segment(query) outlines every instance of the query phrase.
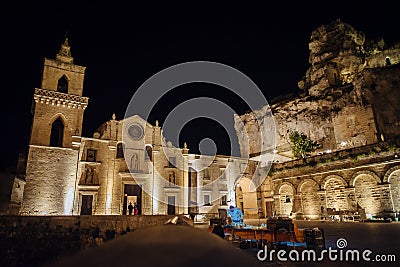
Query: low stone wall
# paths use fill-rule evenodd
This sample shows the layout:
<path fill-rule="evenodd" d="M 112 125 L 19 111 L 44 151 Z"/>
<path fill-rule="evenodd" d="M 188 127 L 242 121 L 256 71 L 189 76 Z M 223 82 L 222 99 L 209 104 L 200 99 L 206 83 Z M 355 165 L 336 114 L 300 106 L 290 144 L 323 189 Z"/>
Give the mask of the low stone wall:
<path fill-rule="evenodd" d="M 0 216 L 0 266 L 39 266 L 65 255 L 77 252 L 92 247 L 94 247 L 139 228 L 161 225 L 174 216 L 155 215 L 153 216 L 137 215 L 133 216 L 113 215 L 103 215 L 99 216 Z M 190 219 L 183 216 L 179 216 L 178 224 L 194 225 Z"/>

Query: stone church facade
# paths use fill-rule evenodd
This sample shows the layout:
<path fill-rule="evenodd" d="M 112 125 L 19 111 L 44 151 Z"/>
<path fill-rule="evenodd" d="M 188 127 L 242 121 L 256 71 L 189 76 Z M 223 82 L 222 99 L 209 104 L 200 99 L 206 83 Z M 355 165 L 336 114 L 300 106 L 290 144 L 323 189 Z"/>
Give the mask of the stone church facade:
<path fill-rule="evenodd" d="M 195 213 L 206 216 L 215 216 L 219 209 L 226 209 L 230 203 L 236 203 L 235 193 L 232 189 L 246 166 L 245 159 L 223 156 L 212 157 L 190 154 L 186 145 L 182 148 L 175 147 L 163 137 L 161 128 L 156 121 L 154 126 L 137 115 L 117 121 L 115 114 L 95 131 L 92 137 L 81 137 L 84 110 L 88 104 L 88 97 L 83 96 L 83 84 L 85 68 L 74 64 L 67 38 L 55 59 L 45 59 L 41 87 L 34 90 L 33 103 L 33 120 L 28 154 L 26 159 L 21 159 L 21 165 L 27 165 L 23 175 L 15 178 L 10 205 L 22 215 L 120 215 L 127 214 L 128 203 L 136 203 L 140 215 L 181 214 Z"/>
<path fill-rule="evenodd" d="M 20 159 L 24 174 L 16 177 L 12 191 L 10 208 L 22 215 L 35 215 L 126 214 L 128 202 L 137 202 L 140 214 L 214 214 L 232 204 L 241 208 L 247 218 L 262 218 L 279 215 L 315 219 L 337 213 L 364 213 L 368 216 L 400 210 L 400 111 L 400 44 L 389 46 L 382 40 L 366 40 L 365 34 L 338 20 L 326 25 L 322 25 L 312 32 L 309 45 L 310 53 L 310 67 L 299 83 L 299 88 L 304 91 L 298 96 L 284 98 L 256 111 L 240 115 L 233 115 L 242 157 L 218 156 L 211 158 L 189 153 L 188 147 L 177 148 L 165 139 L 157 122 L 153 125 L 138 116 L 118 120 L 115 116 L 98 128 L 91 138 L 81 136 L 84 111 L 88 104 L 88 98 L 83 95 L 83 83 L 85 68 L 74 64 L 68 43 L 64 43 L 55 60 L 45 59 L 41 87 L 34 90 L 32 131 L 27 159 Z M 319 144 L 319 148 L 305 158 L 294 159 L 288 134 L 294 130 L 304 133 Z M 261 141 L 276 135 L 276 147 L 271 151 L 261 151 Z M 255 178 L 264 182 L 255 190 L 249 190 Z M 264 123 L 257 126 L 256 118 Z"/>

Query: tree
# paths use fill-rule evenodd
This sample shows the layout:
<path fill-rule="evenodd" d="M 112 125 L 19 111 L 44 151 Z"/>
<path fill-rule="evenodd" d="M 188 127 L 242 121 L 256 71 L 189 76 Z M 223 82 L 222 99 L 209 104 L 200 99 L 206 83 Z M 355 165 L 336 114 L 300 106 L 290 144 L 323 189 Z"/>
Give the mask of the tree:
<path fill-rule="evenodd" d="M 291 142 L 293 155 L 297 158 L 305 158 L 307 154 L 308 153 L 314 151 L 319 145 L 317 142 L 313 141 L 303 133 L 298 132 L 297 130 L 294 130 L 290 132 L 289 137 Z"/>

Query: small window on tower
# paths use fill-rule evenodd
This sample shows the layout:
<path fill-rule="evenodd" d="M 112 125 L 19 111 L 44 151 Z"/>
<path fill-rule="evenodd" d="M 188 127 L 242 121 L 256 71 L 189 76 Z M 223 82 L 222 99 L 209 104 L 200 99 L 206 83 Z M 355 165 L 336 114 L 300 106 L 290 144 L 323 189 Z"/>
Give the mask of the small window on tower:
<path fill-rule="evenodd" d="M 61 93 L 68 93 L 68 84 L 69 82 L 66 76 L 67 75 L 63 75 L 58 81 L 57 87 L 57 91 Z"/>

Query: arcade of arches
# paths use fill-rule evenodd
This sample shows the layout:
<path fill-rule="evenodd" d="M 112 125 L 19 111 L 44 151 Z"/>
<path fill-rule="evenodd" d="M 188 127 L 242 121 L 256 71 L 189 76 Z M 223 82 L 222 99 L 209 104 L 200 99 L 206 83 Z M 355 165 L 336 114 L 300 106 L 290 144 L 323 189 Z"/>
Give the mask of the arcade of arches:
<path fill-rule="evenodd" d="M 327 215 L 327 211 L 332 211 L 354 212 L 362 210 L 367 215 L 375 215 L 385 211 L 389 211 L 396 212 L 400 211 L 400 165 L 395 165 L 391 162 L 383 162 L 372 167 L 357 171 L 353 169 L 337 169 L 335 174 L 314 173 L 304 177 L 289 177 L 276 179 L 272 178 L 273 184 L 274 203 L 275 215 L 287 216 L 291 216 L 295 214 L 302 214 L 305 218 L 316 219 Z"/>

